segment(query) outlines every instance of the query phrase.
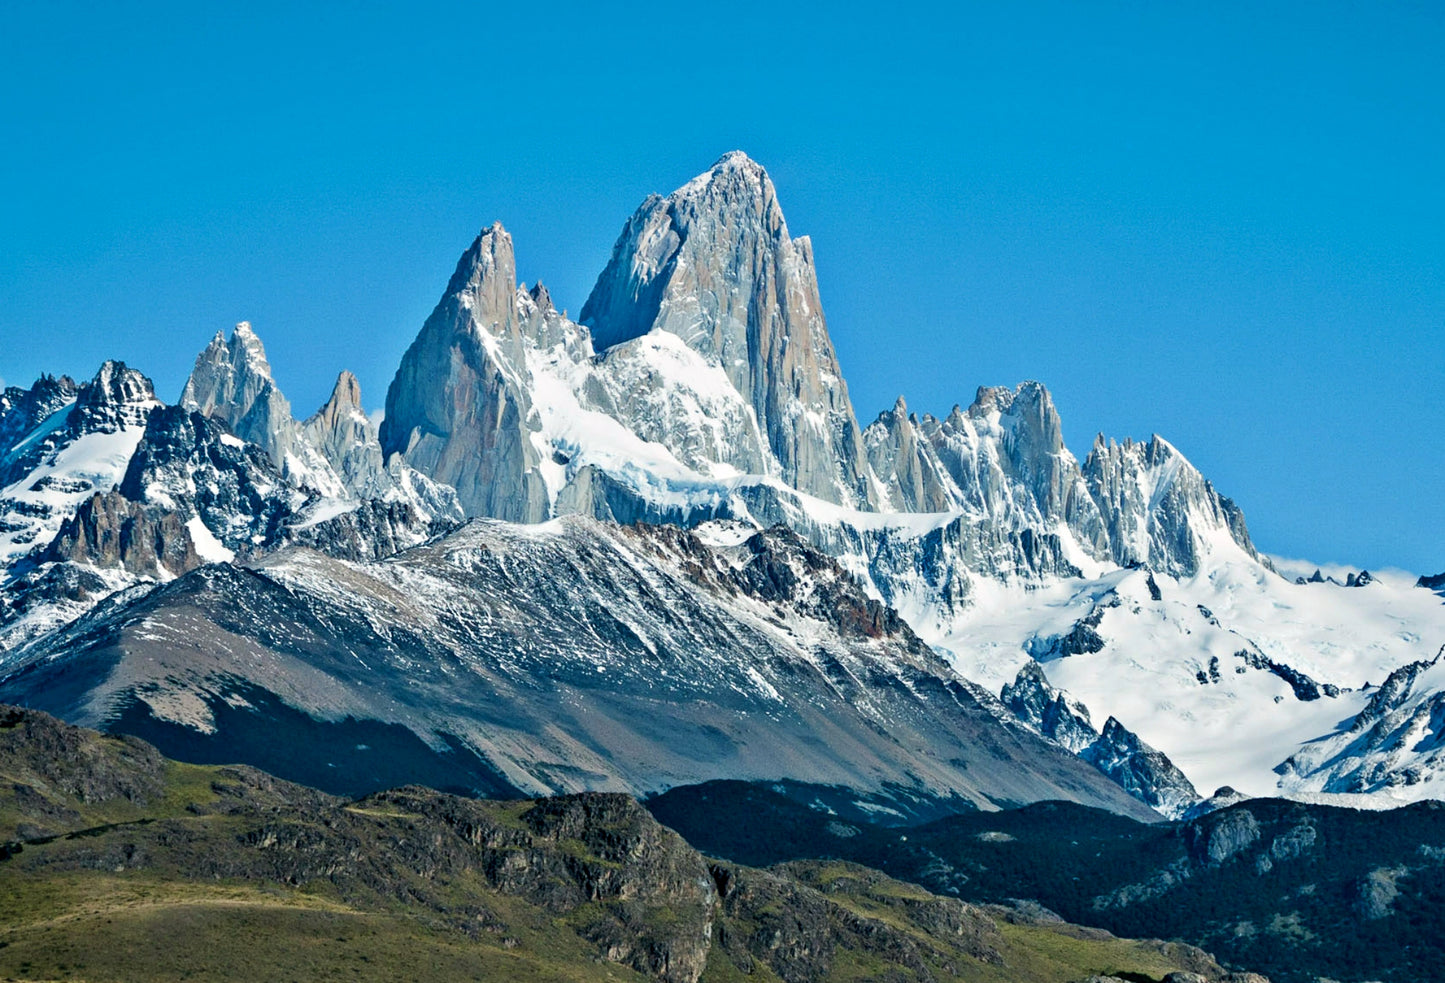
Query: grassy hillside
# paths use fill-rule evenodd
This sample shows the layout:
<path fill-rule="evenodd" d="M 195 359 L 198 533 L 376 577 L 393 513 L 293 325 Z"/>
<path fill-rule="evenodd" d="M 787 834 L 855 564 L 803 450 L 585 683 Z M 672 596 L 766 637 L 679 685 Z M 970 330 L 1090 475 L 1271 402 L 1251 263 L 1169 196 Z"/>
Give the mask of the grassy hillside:
<path fill-rule="evenodd" d="M 1148 981 L 1185 968 L 1218 980 L 1223 972 L 1206 954 L 1188 947 L 1117 939 L 1105 933 L 945 899 L 855 864 L 804 862 L 763 870 L 707 860 L 624 795 L 586 795 L 528 802 L 477 802 L 409 786 L 351 803 L 241 767 L 176 765 L 143 743 L 68 727 L 41 714 L 0 710 L 0 892 L 0 979 L 105 981 L 304 980 L 658 980 L 668 983 L 709 981 L 920 980 L 1062 983 L 1105 972 Z"/>

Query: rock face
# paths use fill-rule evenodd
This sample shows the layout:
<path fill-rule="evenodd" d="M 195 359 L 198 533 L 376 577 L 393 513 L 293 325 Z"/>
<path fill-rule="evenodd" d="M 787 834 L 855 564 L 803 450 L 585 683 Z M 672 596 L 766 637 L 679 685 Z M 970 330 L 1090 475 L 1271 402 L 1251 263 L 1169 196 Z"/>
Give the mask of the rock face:
<path fill-rule="evenodd" d="M 362 408 L 360 384 L 350 371 L 342 371 L 326 404 L 303 424 L 303 431 L 313 445 L 326 459 L 346 487 L 360 498 L 380 498 L 390 489 L 381 480 L 385 473 L 385 466 L 376 430 Z"/>
<path fill-rule="evenodd" d="M 1150 747 L 1112 716 L 1107 720 L 1102 733 L 1095 730 L 1084 706 L 1051 686 L 1037 662 L 1029 661 L 1013 683 L 1005 685 L 1001 694 L 1001 701 L 1014 715 L 1043 736 L 1078 754 L 1131 794 L 1169 818 L 1180 818 L 1201 799 L 1194 787 L 1167 756 Z"/>
<path fill-rule="evenodd" d="M 650 196 L 628 221 L 576 324 L 555 310 L 544 288 L 518 288 L 511 237 L 496 224 L 473 242 L 391 384 L 380 437 L 385 456 L 398 455 L 435 481 L 456 486 L 465 513 L 529 522 L 574 512 L 620 522 L 696 523 L 733 517 L 765 526 L 782 522 L 866 574 L 885 601 L 932 605 L 931 616 L 946 622 L 969 604 L 972 577 L 1028 581 L 1081 575 L 1081 566 L 1141 565 L 1189 576 L 1217 543 L 1234 542 L 1256 560 L 1241 518 L 1167 443 L 1100 445 L 1082 467 L 1064 445 L 1058 412 L 1043 385 L 980 389 L 973 404 L 942 419 L 910 414 L 902 401 L 860 434 L 824 320 L 808 240 L 791 238 L 767 172 L 736 152 L 669 196 Z M 874 510 L 937 514 L 938 522 L 877 522 Z"/>
<path fill-rule="evenodd" d="M 481 233 L 461 258 L 441 300 L 406 353 L 388 392 L 379 438 L 384 454 L 403 453 L 408 463 L 431 478 L 454 487 L 467 514 L 490 516 L 520 522 L 537 522 L 549 516 L 547 490 L 539 469 L 543 459 L 531 438 L 532 397 L 525 378 L 517 373 L 525 366 L 512 239 L 498 223 Z"/>
<path fill-rule="evenodd" d="M 1185 827 L 1186 845 L 1192 860 L 1199 865 L 1219 866 L 1252 846 L 1261 839 L 1260 825 L 1255 816 L 1246 808 L 1234 808 L 1205 817 Z"/>
<path fill-rule="evenodd" d="M 782 479 L 794 488 L 827 501 L 867 508 L 874 504 L 861 437 L 823 315 L 810 240 L 790 237 L 773 185 L 764 169 L 739 151 L 724 155 L 710 170 L 668 196 L 650 196 L 628 221 L 580 316 L 599 349 L 607 349 L 654 331 L 670 332 L 723 371 L 751 409 Z"/>
<path fill-rule="evenodd" d="M 1061 419 L 1047 390 L 1037 382 L 1025 382 L 1015 389 L 982 387 L 967 411 L 956 408 L 946 419 L 910 416 L 901 400 L 890 413 L 883 414 L 864 432 L 869 458 L 891 506 L 908 511 L 962 510 L 974 518 L 964 552 L 970 570 L 994 578 L 1079 575 L 1070 555 L 1119 566 L 1145 565 L 1175 577 L 1196 573 L 1210 541 L 1223 537 L 1257 560 L 1239 509 L 1221 495 L 1168 443 L 1157 437 L 1146 444 L 1106 442 L 1101 436 L 1082 467 L 1063 444 Z"/>
<path fill-rule="evenodd" d="M 1416 586 L 1437 592 L 1445 592 L 1445 573 L 1431 575 L 1422 575 L 1418 578 Z"/>
<path fill-rule="evenodd" d="M 30 794 L 18 794 L 22 802 L 48 800 L 49 808 L 28 818 L 42 820 L 47 812 L 62 820 L 67 811 L 65 798 L 77 800 L 77 804 L 98 805 L 119 799 L 142 806 L 160 798 L 165 792 L 166 762 L 153 746 L 132 737 L 107 738 L 66 724 L 42 712 L 0 705 L 0 759 L 16 793 L 28 788 Z M 0 829 L 0 839 L 9 839 L 16 831 Z"/>
<path fill-rule="evenodd" d="M 292 416 L 290 405 L 273 380 L 264 347 L 248 321 L 237 324 L 228 343 L 220 331 L 198 357 L 178 404 L 182 408 L 222 422 L 235 435 L 262 448 L 289 483 L 310 488 L 327 497 L 341 497 L 345 493 L 339 479 L 315 448 L 301 438 L 299 426 Z"/>
<path fill-rule="evenodd" d="M 150 380 L 122 363 L 107 360 L 93 378 L 77 388 L 67 380 L 40 379 L 30 391 L 7 390 L 11 406 L 2 420 L 6 429 L 29 427 L 0 457 L 0 566 L 9 566 L 26 555 L 41 552 L 63 523 L 94 493 L 109 493 L 121 476 L 151 412 L 158 406 Z"/>
<path fill-rule="evenodd" d="M 81 505 L 77 513 L 65 522 L 43 556 L 43 561 L 85 563 L 93 566 L 121 568 L 138 577 L 157 579 L 182 574 L 203 564 L 184 519 L 173 511 L 154 516 L 142 506 L 113 491 L 103 495 L 97 493 Z"/>
<path fill-rule="evenodd" d="M 1306 747 L 1285 760 L 1276 770 L 1301 787 L 1326 792 L 1361 793 L 1391 792 L 1416 786 L 1437 787 L 1445 780 L 1445 662 L 1439 654 L 1433 659 L 1408 664 L 1392 672 L 1345 729 Z"/>
<path fill-rule="evenodd" d="M 1053 688 L 1048 682 L 1041 667 L 1031 660 L 1020 672 L 1013 683 L 1005 685 L 1001 694 L 1002 703 L 1020 719 L 1046 737 L 1076 753 L 1081 753 L 1100 738 L 1090 721 L 1087 708 Z"/>
<path fill-rule="evenodd" d="M 1219 495 L 1212 486 L 1173 446 L 1156 435 L 1145 444 L 1097 440 L 1082 470 L 1107 526 L 1114 561 L 1122 565 L 1141 563 L 1176 577 L 1190 576 L 1199 569 L 1203 533 L 1220 531 L 1251 557 L 1259 559 L 1250 541 L 1242 512 L 1231 500 Z"/>
<path fill-rule="evenodd" d="M 1098 442 L 1081 464 L 1064 444 L 1058 409 L 1042 384 L 985 388 L 941 419 L 911 412 L 902 399 L 860 433 L 822 313 L 809 241 L 790 235 L 773 185 L 760 165 L 734 152 L 669 196 L 650 196 L 628 222 L 577 323 L 556 308 L 545 286 L 518 284 L 511 237 L 496 224 L 473 241 L 391 383 L 380 431 L 367 419 L 355 377 L 342 372 L 328 402 L 303 424 L 294 419 L 256 334 L 246 322 L 202 351 L 177 407 L 161 409 L 143 376 L 112 362 L 86 385 L 49 377 L 0 395 L 0 665 L 107 594 L 163 581 L 210 562 L 254 563 L 294 545 L 365 565 L 438 538 L 470 515 L 536 525 L 562 515 L 700 528 L 703 543 L 732 550 L 751 540 L 782 551 L 780 535 L 753 536 L 780 524 L 828 555 L 862 585 L 850 618 L 886 635 L 901 621 L 994 692 L 1030 657 L 1104 719 L 1113 715 L 1185 765 L 1203 786 L 1276 787 L 1273 777 L 1233 773 L 1239 754 L 1215 768 L 1176 741 L 1175 708 L 1218 730 L 1299 702 L 1338 698 L 1420 656 L 1419 641 L 1438 633 L 1431 614 L 1412 607 L 1412 627 L 1375 644 L 1371 614 L 1296 633 L 1279 613 L 1296 609 L 1251 544 L 1240 511 L 1164 440 Z M 1424 794 L 1430 772 L 1403 750 L 1366 776 L 1298 757 L 1281 790 L 1312 782 Z M 1078 705 L 1050 698 L 1029 710 L 1044 679 L 1015 679 L 1017 709 L 1039 732 L 1076 751 L 1102 741 Z M 1148 745 L 1129 746 L 1122 730 L 1101 757 L 1134 792 L 1173 781 L 1152 768 Z M 1392 584 L 1360 572 L 1341 607 L 1391 602 Z M 1370 752 L 1409 738 L 1430 749 L 1437 728 L 1422 716 Z M 1285 734 L 1276 761 L 1315 736 L 1271 716 L 1268 733 Z M 1321 652 L 1368 648 L 1369 670 L 1329 665 Z M 1132 578 L 1147 585 L 1121 605 L 1116 589 Z M 751 597 L 780 584 L 731 585 Z M 992 615 L 1003 605 L 1020 614 L 1007 624 Z M 1290 686 L 1277 701 L 1269 672 Z M 574 598 L 549 593 L 561 610 Z"/>
<path fill-rule="evenodd" d="M 6 426 L 32 425 L 0 461 L 10 487 L 0 503 L 12 516 L 0 522 L 0 558 L 11 568 L 0 582 L 0 644 L 15 646 L 79 615 L 107 594 L 139 583 L 169 580 L 206 563 L 249 557 L 297 540 L 346 558 L 377 558 L 414 545 L 453 527 L 463 516 L 452 489 L 432 482 L 399 459 L 383 465 L 375 430 L 360 412 L 354 378 L 345 373 L 327 406 L 303 429 L 289 416 L 289 406 L 271 379 L 261 343 L 247 324 L 240 326 L 229 343 L 219 336 L 202 354 L 185 393 L 191 408 L 161 406 L 146 378 L 120 363 L 105 363 L 94 379 L 77 388 L 67 380 L 41 379 L 31 391 L 15 390 L 6 397 Z"/>
<path fill-rule="evenodd" d="M 48 417 L 75 399 L 77 388 L 75 382 L 68 376 L 55 377 L 43 374 L 28 390 L 17 387 L 7 387 L 0 394 L 0 460 L 4 459 L 20 440 Z"/>
<path fill-rule="evenodd" d="M 1170 818 L 1178 818 L 1201 798 L 1194 787 L 1179 769 L 1165 755 L 1146 744 L 1111 716 L 1107 721 L 1099 739 L 1082 752 L 1081 756 L 1092 763 L 1127 791 Z"/>
<path fill-rule="evenodd" d="M 205 527 L 227 550 L 244 553 L 276 541 L 284 524 L 316 495 L 291 486 L 262 446 L 235 437 L 219 422 L 199 412 L 175 405 L 158 410 L 152 416 L 119 485 L 120 494 L 131 501 L 176 514 L 185 519 L 199 518 Z"/>
<path fill-rule="evenodd" d="M 959 506 L 952 475 L 948 474 L 927 440 L 928 436 L 920 432 L 921 424 L 917 417 L 909 412 L 904 398 L 900 396 L 891 411 L 883 412 L 863 433 L 869 464 L 885 491 L 884 505 L 912 512 L 943 512 Z"/>
<path fill-rule="evenodd" d="M 206 438 L 193 426 L 192 439 L 168 440 L 174 446 L 194 446 L 209 462 L 192 461 L 195 467 L 219 467 L 230 474 L 219 487 L 231 489 L 229 508 L 202 510 L 205 522 L 228 548 L 255 551 L 290 541 L 303 541 L 348 557 L 379 557 L 422 541 L 462 520 L 462 511 L 451 488 L 431 481 L 399 459 L 385 461 L 376 429 L 362 410 L 359 384 L 350 372 L 342 372 L 327 403 L 303 425 L 292 418 L 290 405 L 275 384 L 260 340 L 247 322 L 239 324 L 228 343 L 219 333 L 198 359 L 179 406 L 230 432 Z M 258 463 L 252 454 L 238 471 L 242 443 L 264 451 L 272 467 Z M 163 502 L 182 502 L 192 497 L 186 487 L 165 491 Z M 229 527 L 244 527 L 245 538 L 239 542 Z M 250 484 L 255 494 L 236 496 L 241 486 Z M 172 464 L 173 483 L 186 481 Z M 264 512 L 267 520 L 259 526 L 254 519 Z M 269 506 L 258 498 L 275 498 Z"/>
<path fill-rule="evenodd" d="M 327 403 L 303 425 L 302 434 L 330 465 L 351 497 L 360 504 L 358 508 L 323 522 L 348 527 L 348 534 L 370 543 L 365 553 L 377 559 L 421 541 L 462 521 L 463 512 L 453 487 L 435 482 L 408 465 L 399 455 L 385 462 L 377 429 L 362 409 L 360 387 L 353 373 L 343 370 Z"/>

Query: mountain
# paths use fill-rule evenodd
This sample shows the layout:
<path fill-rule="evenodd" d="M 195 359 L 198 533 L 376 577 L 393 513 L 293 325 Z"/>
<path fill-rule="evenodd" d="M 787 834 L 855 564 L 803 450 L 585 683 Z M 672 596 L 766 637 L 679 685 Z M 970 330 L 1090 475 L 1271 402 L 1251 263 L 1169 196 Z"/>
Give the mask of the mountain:
<path fill-rule="evenodd" d="M 1101 803 L 1096 765 L 1140 800 L 1175 816 L 1207 789 L 1390 805 L 1433 794 L 1433 673 L 1388 711 L 1374 698 L 1381 681 L 1431 658 L 1445 639 L 1445 604 L 1391 574 L 1353 576 L 1346 588 L 1259 553 L 1239 509 L 1166 440 L 1097 439 L 1082 461 L 1065 444 L 1059 410 L 1041 383 L 986 387 L 942 418 L 911 412 L 904 399 L 860 429 L 824 319 L 810 240 L 791 234 L 767 171 L 733 152 L 671 194 L 649 196 L 627 222 L 577 321 L 557 309 L 546 286 L 518 283 L 512 237 L 495 223 L 469 245 L 390 383 L 380 427 L 373 427 L 354 376 L 341 372 L 328 402 L 303 423 L 293 416 L 255 331 L 244 322 L 203 349 L 177 406 L 161 406 L 142 375 L 112 362 L 85 385 L 50 376 L 1 395 L 0 690 L 106 726 L 171 727 L 169 750 L 225 744 L 205 729 L 224 717 L 236 746 L 265 756 L 265 726 L 293 727 L 317 741 L 290 764 L 368 774 L 346 727 L 380 725 L 400 760 L 439 784 L 450 766 L 458 788 L 655 788 L 662 781 L 768 777 L 914 790 L 983 806 L 1054 794 Z M 908 658 L 844 683 L 822 670 L 780 680 L 778 666 L 812 664 L 812 644 L 758 623 L 756 590 L 687 580 L 698 557 L 738 567 L 753 541 L 793 570 L 838 569 L 872 623 L 906 626 Z M 759 642 L 757 651 L 689 635 L 685 652 L 655 647 L 674 628 L 654 610 L 636 611 L 636 636 L 577 614 L 563 583 L 608 609 L 632 610 L 633 569 L 649 564 L 698 618 Z M 697 677 L 642 705 L 643 675 L 595 673 L 582 711 L 559 700 L 556 673 L 587 667 L 598 638 L 612 638 L 642 666 L 686 665 Z M 736 770 L 700 771 L 699 721 L 719 707 L 714 663 L 731 665 L 748 724 L 713 722 Z M 523 589 L 538 599 L 507 644 L 553 654 L 551 663 L 509 663 L 464 617 L 486 624 Z M 204 611 L 182 631 L 256 654 L 262 669 L 140 633 L 139 623 Z M 923 713 L 895 685 L 917 673 L 965 702 L 970 728 Z M 1037 764 L 1062 751 L 1087 758 L 1066 782 L 1050 765 L 965 770 L 947 760 L 999 759 L 1004 744 Z M 840 751 L 763 752 L 783 734 L 832 734 L 819 709 L 839 703 Z M 539 567 L 539 580 L 488 567 L 458 578 L 456 558 L 472 548 Z M 650 560 L 638 560 L 636 523 L 695 531 L 701 554 L 660 532 Z M 467 706 L 431 683 L 474 663 L 488 667 Z M 689 741 L 634 734 L 637 719 L 675 720 Z M 848 627 L 823 619 L 824 649 L 858 653 Z M 275 635 L 266 611 L 300 626 L 305 645 Z M 740 667 L 755 670 L 787 706 L 774 709 Z M 806 598 L 779 584 L 782 624 Z M 357 676 L 345 652 L 381 653 Z M 414 648 L 430 676 L 395 660 Z M 622 691 L 614 706 L 600 708 L 613 677 Z M 91 658 L 111 674 L 73 671 Z M 490 520 L 454 534 L 464 518 Z"/>
<path fill-rule="evenodd" d="M 706 529 L 697 534 L 665 526 L 618 526 L 575 517 L 533 527 L 484 520 L 380 562 L 347 562 L 298 546 L 274 553 L 246 568 L 210 565 L 137 597 L 118 598 L 17 654 L 0 698 L 48 710 L 66 719 L 142 736 L 186 760 L 227 761 L 243 748 L 246 761 L 332 791 L 361 795 L 413 773 L 445 787 L 492 794 L 618 790 L 639 794 L 713 778 L 783 779 L 837 785 L 948 811 L 1064 797 L 1143 817 L 1151 812 L 1090 766 L 1015 723 L 994 698 L 954 674 L 892 611 L 870 599 L 840 566 L 786 530 Z"/>
<path fill-rule="evenodd" d="M 387 556 L 449 528 L 463 517 L 454 491 L 431 481 L 399 460 L 383 463 L 374 427 L 355 418 L 360 392 L 344 386 L 306 428 L 297 424 L 273 379 L 261 342 L 248 323 L 240 324 L 228 342 L 220 333 L 200 355 L 178 406 L 164 406 L 147 377 L 119 362 L 108 362 L 84 385 L 42 376 L 31 390 L 7 389 L 0 426 L 11 442 L 0 457 L 0 569 L 0 595 L 0 662 L 4 654 L 79 616 L 105 597 L 136 585 L 168 581 L 208 562 L 226 562 L 302 541 L 345 556 Z"/>
<path fill-rule="evenodd" d="M 1118 784 L 1167 817 L 1178 819 L 1201 799 L 1190 782 L 1168 758 L 1143 742 L 1114 717 L 1108 718 L 1102 732 L 1095 730 L 1086 707 L 1050 686 L 1039 663 L 1029 661 L 1013 683 L 1004 685 L 1001 694 L 1002 703 L 1030 728 L 1093 764 Z"/>
<path fill-rule="evenodd" d="M 412 465 L 436 480 L 454 487 L 467 514 L 493 516 L 519 522 L 536 522 L 548 516 L 547 488 L 540 472 L 542 458 L 530 435 L 534 432 L 531 392 L 525 378 L 520 307 L 511 237 L 498 224 L 480 234 L 458 263 L 444 296 L 407 352 L 388 391 L 379 437 L 384 454 L 402 453 Z"/>
<path fill-rule="evenodd" d="M 530 801 L 484 802 L 407 786 L 356 800 L 337 798 L 245 767 L 184 765 L 164 758 L 146 742 L 71 728 L 41 713 L 0 706 L 0 911 L 0 973 L 55 980 L 80 973 L 90 980 L 313 978 L 335 972 L 356 980 L 598 979 L 691 983 L 747 977 L 803 983 L 848 978 L 1066 983 L 1106 969 L 1168 983 L 1268 983 L 1258 975 L 1226 973 L 1206 952 L 1176 943 L 1130 941 L 1001 906 L 983 908 L 939 896 L 852 863 L 795 863 L 765 871 L 706 858 L 627 796 L 595 793 Z"/>
<path fill-rule="evenodd" d="M 107 361 L 90 381 L 79 386 L 42 378 L 2 419 L 14 439 L 0 458 L 0 560 L 8 562 L 52 538 L 61 523 L 92 490 L 108 491 L 124 470 L 152 410 L 160 405 L 149 379 L 122 363 Z"/>
<path fill-rule="evenodd" d="M 763 439 L 768 471 L 805 494 L 843 505 L 869 507 L 874 501 L 859 429 L 824 319 L 810 239 L 790 236 L 773 184 L 764 169 L 741 152 L 732 152 L 668 197 L 650 196 L 628 221 L 580 316 L 599 348 L 607 349 L 653 332 L 672 333 L 724 374 L 746 403 Z"/>
<path fill-rule="evenodd" d="M 1366 794 L 1412 789 L 1411 798 L 1441 798 L 1445 785 L 1445 736 L 1440 723 L 1445 720 L 1445 665 L 1440 661 L 1445 647 L 1431 660 L 1411 663 L 1393 671 L 1377 689 L 1373 689 L 1366 704 L 1341 732 L 1301 749 L 1277 768 L 1299 787 L 1323 792 Z"/>
<path fill-rule="evenodd" d="M 999 687 L 1020 667 L 1011 655 L 980 676 L 972 637 L 997 581 L 1033 589 L 1146 564 L 1163 575 L 1191 579 L 1234 559 L 1267 572 L 1237 508 L 1161 437 L 1142 444 L 1099 441 L 1082 466 L 1063 444 L 1060 417 L 1047 390 L 1037 383 L 980 389 L 973 404 L 941 420 L 911 415 L 902 401 L 859 435 L 821 310 L 808 245 L 790 236 L 772 183 L 760 165 L 731 153 L 670 196 L 650 196 L 627 223 L 577 323 L 557 312 L 544 288 L 517 284 L 512 238 L 497 224 L 483 231 L 462 257 L 439 304 L 406 355 L 388 393 L 380 443 L 439 482 L 456 484 L 467 513 L 533 523 L 573 512 L 615 522 L 665 522 L 688 527 L 718 519 L 787 526 L 834 556 L 968 675 Z M 1109 714 L 1138 730 L 1128 707 Z M 790 430 L 779 421 L 812 421 L 814 427 Z M 1142 738 L 1158 747 L 1156 726 Z M 799 461 L 831 462 L 799 470 Z M 1010 643 L 1022 655 L 1028 638 Z"/>
<path fill-rule="evenodd" d="M 160 405 L 149 379 L 121 363 L 107 360 L 90 381 L 77 386 L 67 378 L 42 377 L 29 391 L 8 389 L 0 426 L 10 443 L 0 452 L 0 566 L 6 572 L 0 587 L 7 603 L 0 605 L 0 649 L 38 636 L 85 611 L 90 605 L 129 582 L 127 577 L 100 570 L 38 568 L 31 558 L 46 549 L 68 520 L 96 494 L 105 495 L 120 481 L 143 434 L 150 414 Z"/>
<path fill-rule="evenodd" d="M 343 486 L 335 472 L 310 443 L 301 439 L 300 429 L 291 414 L 290 404 L 275 384 L 263 344 L 250 325 L 244 321 L 237 324 L 228 343 L 220 331 L 199 355 L 179 401 L 178 407 L 224 423 L 232 434 L 265 450 L 281 474 L 293 484 L 310 487 L 325 497 L 343 497 Z"/>

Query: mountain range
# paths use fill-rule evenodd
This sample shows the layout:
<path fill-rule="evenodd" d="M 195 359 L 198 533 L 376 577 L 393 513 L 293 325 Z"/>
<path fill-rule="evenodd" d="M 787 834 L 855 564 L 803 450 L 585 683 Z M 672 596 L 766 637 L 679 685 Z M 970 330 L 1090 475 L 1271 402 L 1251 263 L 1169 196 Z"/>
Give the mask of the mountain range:
<path fill-rule="evenodd" d="M 791 235 L 767 171 L 736 151 L 668 196 L 651 195 L 628 220 L 577 321 L 556 309 L 545 286 L 519 284 L 511 235 L 494 223 L 470 244 L 389 385 L 379 427 L 367 416 L 355 376 L 342 371 L 325 407 L 296 420 L 249 323 L 209 341 L 175 404 L 165 404 L 138 370 L 109 361 L 87 382 L 49 376 L 0 396 L 0 700 L 48 710 L 72 722 L 141 735 L 187 761 L 248 762 L 334 792 L 357 795 L 408 781 L 491 795 L 617 790 L 640 795 L 707 780 L 792 781 L 845 789 L 877 813 L 914 819 L 1060 798 L 1140 817 L 1182 817 L 1222 785 L 1250 794 L 1383 807 L 1441 795 L 1444 607 L 1429 581 L 1353 572 L 1344 584 L 1261 554 L 1240 510 L 1166 440 L 1097 440 L 1082 461 L 1065 446 L 1058 410 L 1040 383 L 985 388 L 941 419 L 896 405 L 861 425 L 827 330 L 810 239 Z"/>

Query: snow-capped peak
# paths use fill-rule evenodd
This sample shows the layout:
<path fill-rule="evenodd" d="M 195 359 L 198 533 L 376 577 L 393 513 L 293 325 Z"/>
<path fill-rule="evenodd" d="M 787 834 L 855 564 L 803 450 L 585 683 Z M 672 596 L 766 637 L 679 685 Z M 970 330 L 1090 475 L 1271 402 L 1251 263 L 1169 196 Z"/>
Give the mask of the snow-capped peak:
<path fill-rule="evenodd" d="M 861 436 L 824 319 L 810 244 L 791 238 L 772 183 L 762 167 L 736 151 L 667 197 L 649 196 L 627 222 L 580 315 L 600 352 L 656 330 L 672 333 L 705 358 L 716 361 L 753 412 L 783 479 L 795 488 L 826 501 L 869 509 L 877 504 L 867 473 Z"/>
<path fill-rule="evenodd" d="M 690 180 L 669 197 L 675 200 L 693 199 L 725 186 L 733 193 L 743 191 L 775 199 L 775 191 L 764 167 L 739 149 L 724 154 L 706 171 Z"/>

